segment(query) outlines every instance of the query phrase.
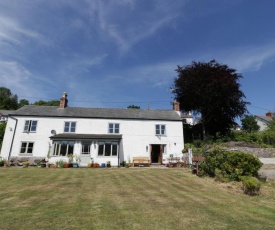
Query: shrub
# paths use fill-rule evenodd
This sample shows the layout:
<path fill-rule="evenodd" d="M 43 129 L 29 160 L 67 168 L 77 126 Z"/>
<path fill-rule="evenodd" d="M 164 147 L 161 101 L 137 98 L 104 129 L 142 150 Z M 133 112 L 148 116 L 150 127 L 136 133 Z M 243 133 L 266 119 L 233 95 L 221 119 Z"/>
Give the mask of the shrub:
<path fill-rule="evenodd" d="M 62 160 L 58 161 L 57 160 L 56 165 L 57 165 L 61 168 L 65 168 L 65 166 L 66 162 Z"/>
<path fill-rule="evenodd" d="M 241 177 L 241 179 L 243 183 L 243 189 L 245 194 L 250 195 L 259 195 L 261 186 L 261 182 L 256 178 L 254 177 Z"/>
<path fill-rule="evenodd" d="M 220 170 L 219 174 L 221 174 L 226 178 L 230 180 L 235 180 L 239 181 L 241 176 L 256 176 L 258 171 L 262 165 L 259 159 L 250 154 L 246 153 L 232 151 L 228 151 L 220 150 L 216 149 L 208 154 L 204 162 L 200 166 L 202 175 L 208 175 L 212 177 L 216 176 L 217 169 Z"/>
<path fill-rule="evenodd" d="M 263 143 L 270 145 L 275 146 L 275 132 L 273 131 L 268 130 L 264 132 L 263 133 L 262 135 Z"/>

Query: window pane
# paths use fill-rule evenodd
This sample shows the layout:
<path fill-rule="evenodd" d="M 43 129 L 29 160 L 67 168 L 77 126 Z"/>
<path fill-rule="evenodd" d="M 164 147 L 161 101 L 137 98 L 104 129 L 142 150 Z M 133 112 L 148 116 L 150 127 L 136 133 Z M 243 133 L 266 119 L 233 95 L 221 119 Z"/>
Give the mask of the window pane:
<path fill-rule="evenodd" d="M 68 142 L 68 150 L 67 154 L 73 154 L 74 150 L 74 142 Z"/>
<path fill-rule="evenodd" d="M 29 125 L 30 121 L 28 120 L 26 120 L 25 123 L 24 130 L 25 132 L 29 131 Z"/>
<path fill-rule="evenodd" d="M 69 128 L 70 124 L 69 122 L 65 122 L 64 131 L 65 132 L 69 132 Z"/>
<path fill-rule="evenodd" d="M 112 156 L 117 156 L 118 151 L 118 147 L 117 143 L 112 143 Z"/>
<path fill-rule="evenodd" d="M 164 135 L 165 133 L 165 125 L 161 125 L 161 134 Z"/>
<path fill-rule="evenodd" d="M 113 124 L 109 124 L 109 133 L 113 133 Z"/>
<path fill-rule="evenodd" d="M 90 154 L 90 149 L 91 143 L 87 142 L 83 142 L 82 145 L 82 154 Z"/>
<path fill-rule="evenodd" d="M 20 153 L 25 153 L 26 152 L 27 142 L 26 144 L 25 142 L 21 144 L 21 148 Z"/>
<path fill-rule="evenodd" d="M 98 156 L 103 156 L 104 154 L 104 143 L 99 143 Z"/>
<path fill-rule="evenodd" d="M 75 132 L 76 128 L 76 122 L 71 122 L 71 128 L 70 132 Z"/>
<path fill-rule="evenodd" d="M 36 131 L 37 121 L 32 121 L 31 124 L 31 130 L 29 131 L 35 132 Z"/>
<path fill-rule="evenodd" d="M 159 125 L 156 125 L 156 135 L 159 135 L 160 133 L 160 129 Z"/>
<path fill-rule="evenodd" d="M 61 144 L 60 153 L 61 156 L 66 156 L 67 148 L 67 143 L 66 142 L 62 142 Z"/>
<path fill-rule="evenodd" d="M 32 153 L 33 149 L 33 143 L 28 143 L 28 146 L 27 153 Z"/>
<path fill-rule="evenodd" d="M 60 144 L 61 143 L 57 142 L 55 143 L 54 144 L 54 150 L 53 155 L 59 155 Z"/>
<path fill-rule="evenodd" d="M 115 133 L 119 133 L 119 124 L 115 124 Z"/>
<path fill-rule="evenodd" d="M 111 156 L 111 143 L 105 143 L 105 156 Z"/>

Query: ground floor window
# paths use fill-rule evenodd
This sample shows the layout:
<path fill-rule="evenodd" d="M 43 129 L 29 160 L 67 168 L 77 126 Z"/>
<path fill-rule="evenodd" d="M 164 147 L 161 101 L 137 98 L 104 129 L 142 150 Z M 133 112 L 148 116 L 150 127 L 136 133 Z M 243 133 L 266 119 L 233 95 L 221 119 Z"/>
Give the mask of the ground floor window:
<path fill-rule="evenodd" d="M 99 156 L 117 156 L 118 154 L 118 146 L 119 148 L 118 142 L 99 142 L 98 155 Z"/>
<path fill-rule="evenodd" d="M 26 154 L 30 153 L 34 153 L 33 152 L 34 143 L 32 142 L 22 142 L 21 145 L 20 153 Z"/>
<path fill-rule="evenodd" d="M 86 154 L 90 154 L 91 143 L 89 142 L 82 142 L 82 150 L 81 154 L 88 155 Z"/>
<path fill-rule="evenodd" d="M 74 148 L 74 142 L 72 141 L 57 141 L 55 142 L 54 143 L 54 150 L 53 155 L 56 156 L 67 156 L 69 154 L 73 154 Z"/>

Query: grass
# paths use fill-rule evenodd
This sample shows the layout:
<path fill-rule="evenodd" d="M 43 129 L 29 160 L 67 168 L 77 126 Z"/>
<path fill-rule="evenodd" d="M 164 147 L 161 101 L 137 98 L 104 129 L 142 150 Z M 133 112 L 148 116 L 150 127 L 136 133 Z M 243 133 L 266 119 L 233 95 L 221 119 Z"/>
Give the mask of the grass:
<path fill-rule="evenodd" d="M 275 223 L 275 187 L 263 186 L 261 195 L 256 197 L 247 196 L 243 194 L 238 183 L 230 184 L 220 184 L 209 178 L 200 178 L 194 175 L 187 169 L 153 169 L 139 168 L 129 169 L 125 168 L 117 169 L 95 169 L 83 168 L 75 169 L 71 168 L 65 169 L 37 168 L 33 167 L 25 168 L 0 168 L 1 187 L 0 192 L 0 229 L 142 229 L 274 229 Z"/>

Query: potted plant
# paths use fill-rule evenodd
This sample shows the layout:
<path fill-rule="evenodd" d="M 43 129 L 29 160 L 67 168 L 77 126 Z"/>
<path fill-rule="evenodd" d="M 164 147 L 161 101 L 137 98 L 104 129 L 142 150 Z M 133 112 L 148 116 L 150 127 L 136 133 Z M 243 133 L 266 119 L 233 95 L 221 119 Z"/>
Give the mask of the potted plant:
<path fill-rule="evenodd" d="M 79 155 L 73 155 L 73 157 L 75 160 L 75 162 L 73 162 L 73 168 L 75 168 L 79 167 L 79 163 L 80 157 Z"/>
<path fill-rule="evenodd" d="M 25 161 L 22 163 L 23 167 L 23 168 L 27 168 L 29 166 L 30 162 L 29 161 Z"/>
<path fill-rule="evenodd" d="M 68 154 L 68 159 L 69 167 L 73 167 L 73 159 L 74 157 L 72 153 L 70 154 Z"/>
<path fill-rule="evenodd" d="M 44 159 L 42 159 L 40 163 L 40 167 L 41 167 L 45 168 L 47 164 L 46 160 Z"/>
<path fill-rule="evenodd" d="M 55 163 L 59 166 L 58 167 L 62 168 L 66 168 L 65 167 L 66 162 L 62 160 L 59 161 Z"/>
<path fill-rule="evenodd" d="M 8 161 L 4 160 L 3 159 L 4 163 L 4 167 L 9 167 L 10 165 Z"/>
<path fill-rule="evenodd" d="M 105 162 L 107 163 L 107 167 L 111 167 L 111 162 L 109 161 Z"/>

